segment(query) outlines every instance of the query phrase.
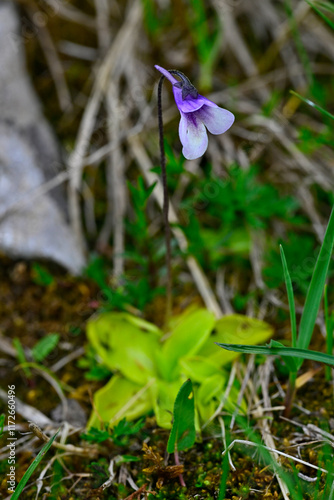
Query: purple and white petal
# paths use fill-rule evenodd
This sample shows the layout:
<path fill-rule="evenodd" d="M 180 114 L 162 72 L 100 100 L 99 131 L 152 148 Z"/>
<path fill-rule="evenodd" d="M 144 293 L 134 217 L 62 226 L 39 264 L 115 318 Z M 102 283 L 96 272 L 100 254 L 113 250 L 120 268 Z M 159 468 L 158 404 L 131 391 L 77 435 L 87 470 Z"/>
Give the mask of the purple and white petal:
<path fill-rule="evenodd" d="M 197 98 L 191 97 L 189 94 L 183 101 L 182 94 L 182 89 L 177 87 L 173 84 L 173 91 L 176 104 L 180 112 L 187 113 L 193 112 L 199 109 L 209 101 L 212 106 L 217 106 L 216 105 L 204 97 L 199 94 Z"/>
<path fill-rule="evenodd" d="M 207 105 L 203 105 L 196 113 L 197 118 L 201 120 L 209 131 L 211 133 L 216 135 L 221 134 L 227 131 L 232 125 L 235 119 L 234 115 L 229 111 L 223 108 L 218 107 L 214 107 Z"/>
<path fill-rule="evenodd" d="M 208 144 L 208 139 L 206 130 L 204 125 L 202 121 L 198 118 L 196 113 L 185 113 L 181 112 L 181 118 L 179 126 L 179 134 L 181 142 L 183 146 L 182 152 L 185 158 L 190 160 L 198 158 L 202 156 L 205 152 L 207 148 Z"/>
<path fill-rule="evenodd" d="M 212 107 L 217 108 L 218 106 L 217 104 L 205 97 L 201 95 L 197 96 L 202 99 L 201 100 L 203 106 L 206 105 L 210 107 Z"/>
<path fill-rule="evenodd" d="M 163 68 L 158 65 L 155 65 L 155 68 L 160 72 L 173 84 L 177 83 L 178 81 L 169 71 Z"/>

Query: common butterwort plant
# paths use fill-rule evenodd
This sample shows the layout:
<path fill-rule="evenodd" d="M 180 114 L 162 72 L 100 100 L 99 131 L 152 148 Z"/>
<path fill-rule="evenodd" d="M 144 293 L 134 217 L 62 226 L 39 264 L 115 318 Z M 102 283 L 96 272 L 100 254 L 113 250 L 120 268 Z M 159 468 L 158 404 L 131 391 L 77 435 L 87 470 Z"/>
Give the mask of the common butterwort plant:
<path fill-rule="evenodd" d="M 164 79 L 167 78 L 171 83 L 176 104 L 181 114 L 181 119 L 179 125 L 179 136 L 183 147 L 182 152 L 185 158 L 190 160 L 199 158 L 206 152 L 208 145 L 208 139 L 207 130 L 211 133 L 217 135 L 226 132 L 233 124 L 235 117 L 231 112 L 218 106 L 218 105 L 201 95 L 187 77 L 180 70 L 167 70 L 156 64 L 155 67 L 163 75 L 159 81 L 158 92 L 159 141 L 160 145 L 161 164 L 164 199 L 163 207 L 166 237 L 167 290 L 167 300 L 166 315 L 168 320 L 171 309 L 171 263 L 170 230 L 168 218 L 168 197 L 166 163 L 165 157 L 161 98 Z"/>

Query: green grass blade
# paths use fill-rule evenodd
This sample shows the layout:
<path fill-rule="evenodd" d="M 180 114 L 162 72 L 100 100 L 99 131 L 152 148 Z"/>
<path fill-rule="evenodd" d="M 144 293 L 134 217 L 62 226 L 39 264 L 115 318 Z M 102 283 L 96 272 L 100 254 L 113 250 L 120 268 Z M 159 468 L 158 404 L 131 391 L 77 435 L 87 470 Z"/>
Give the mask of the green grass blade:
<path fill-rule="evenodd" d="M 297 343 L 298 348 L 303 349 L 307 349 L 310 343 L 324 288 L 329 265 L 332 254 L 334 241 L 334 211 L 332 210 L 324 239 L 317 260 L 313 273 L 306 299 L 299 327 Z M 300 361 L 299 366 L 300 367 L 302 363 Z"/>
<path fill-rule="evenodd" d="M 306 349 L 288 347 L 282 346 L 284 345 L 278 347 L 276 342 L 274 347 L 270 344 L 266 346 L 238 345 L 240 344 L 227 344 L 217 343 L 218 346 L 231 351 L 252 354 L 273 355 L 288 356 L 296 358 L 307 359 L 326 364 L 334 367 L 334 356 L 332 355 Z"/>
<path fill-rule="evenodd" d="M 328 300 L 328 292 L 326 284 L 324 295 L 324 309 L 326 329 L 326 353 L 332 355 L 333 353 L 333 315 L 329 313 Z M 331 380 L 331 371 L 330 367 L 326 366 L 325 373 L 327 382 Z"/>
<path fill-rule="evenodd" d="M 24 488 L 29 479 L 37 467 L 44 456 L 52 445 L 53 442 L 57 436 L 60 430 L 60 428 L 56 433 L 43 447 L 40 451 L 37 456 L 34 460 L 30 465 L 17 486 L 14 493 L 11 497 L 11 500 L 15 500 L 18 499 Z"/>
<path fill-rule="evenodd" d="M 324 10 L 327 10 L 329 12 L 334 13 L 334 4 L 326 1 L 317 0 L 316 2 L 316 6 L 319 7 L 320 7 Z"/>
<path fill-rule="evenodd" d="M 290 93 L 298 98 L 310 106 L 313 107 L 326 116 L 334 120 L 334 115 L 329 112 L 323 108 L 312 101 L 308 99 L 305 98 L 296 92 L 292 90 L 290 90 Z"/>
<path fill-rule="evenodd" d="M 290 275 L 288 269 L 287 263 L 284 252 L 283 248 L 280 244 L 280 252 L 282 261 L 284 277 L 287 291 L 288 299 L 290 314 L 291 327 L 292 339 L 292 347 L 297 347 L 297 329 L 296 318 L 295 305 L 293 289 Z"/>
<path fill-rule="evenodd" d="M 313 3 L 308 0 L 305 0 L 314 10 L 334 31 L 334 25 L 333 21 L 330 20 L 325 14 L 321 12 L 321 10 L 316 7 Z"/>

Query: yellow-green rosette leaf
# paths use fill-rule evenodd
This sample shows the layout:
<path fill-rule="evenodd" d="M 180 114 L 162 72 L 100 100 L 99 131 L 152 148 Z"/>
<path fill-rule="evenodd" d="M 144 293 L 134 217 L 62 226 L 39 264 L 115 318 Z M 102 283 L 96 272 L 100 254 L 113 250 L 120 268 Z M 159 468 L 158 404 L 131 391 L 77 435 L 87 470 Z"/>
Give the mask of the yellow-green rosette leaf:
<path fill-rule="evenodd" d="M 87 337 L 107 367 L 114 371 L 118 370 L 128 379 L 136 383 L 140 383 L 144 384 L 152 377 L 156 376 L 157 370 L 155 360 L 157 351 L 160 347 L 159 342 L 161 331 L 153 325 L 145 321 L 126 313 L 104 313 L 90 321 L 87 326 Z"/>
<path fill-rule="evenodd" d="M 226 364 L 234 360 L 238 355 L 238 353 L 223 350 L 219 352 L 216 348 L 215 342 L 227 344 L 240 344 L 255 345 L 263 342 L 273 335 L 273 329 L 270 325 L 263 321 L 258 319 L 248 317 L 243 315 L 234 314 L 221 317 L 216 323 L 212 333 L 197 354 L 202 356 L 219 366 Z"/>
<path fill-rule="evenodd" d="M 195 354 L 201 348 L 208 338 L 215 322 L 213 313 L 204 309 L 200 309 L 194 312 L 187 312 L 180 316 L 179 320 L 173 329 L 170 335 L 164 343 L 159 358 L 159 369 L 163 378 L 170 381 L 177 378 L 179 373 L 178 362 L 180 358 L 186 358 Z"/>
<path fill-rule="evenodd" d="M 104 423 L 108 423 L 113 426 L 125 417 L 128 420 L 133 420 L 147 414 L 152 408 L 152 402 L 149 390 L 149 384 L 144 386 L 137 384 L 118 375 L 114 375 L 106 385 L 97 391 L 94 395 L 94 405 L 96 412 L 93 409 L 87 428 L 96 427 L 100 427 L 101 422 L 98 415 Z"/>

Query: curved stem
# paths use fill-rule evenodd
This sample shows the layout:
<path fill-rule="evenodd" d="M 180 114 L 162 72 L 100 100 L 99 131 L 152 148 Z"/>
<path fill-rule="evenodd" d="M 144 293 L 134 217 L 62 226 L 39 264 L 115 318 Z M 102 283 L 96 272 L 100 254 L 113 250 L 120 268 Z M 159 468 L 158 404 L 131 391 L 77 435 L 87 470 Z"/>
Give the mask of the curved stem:
<path fill-rule="evenodd" d="M 159 79 L 158 90 L 158 116 L 159 136 L 160 154 L 161 170 L 163 189 L 163 213 L 165 229 L 166 258 L 167 274 L 166 299 L 166 324 L 167 324 L 171 314 L 172 308 L 172 281 L 171 258 L 171 233 L 168 216 L 169 206 L 169 201 L 167 181 L 166 163 L 164 145 L 163 125 L 162 108 L 162 87 L 165 77 L 163 76 Z"/>

